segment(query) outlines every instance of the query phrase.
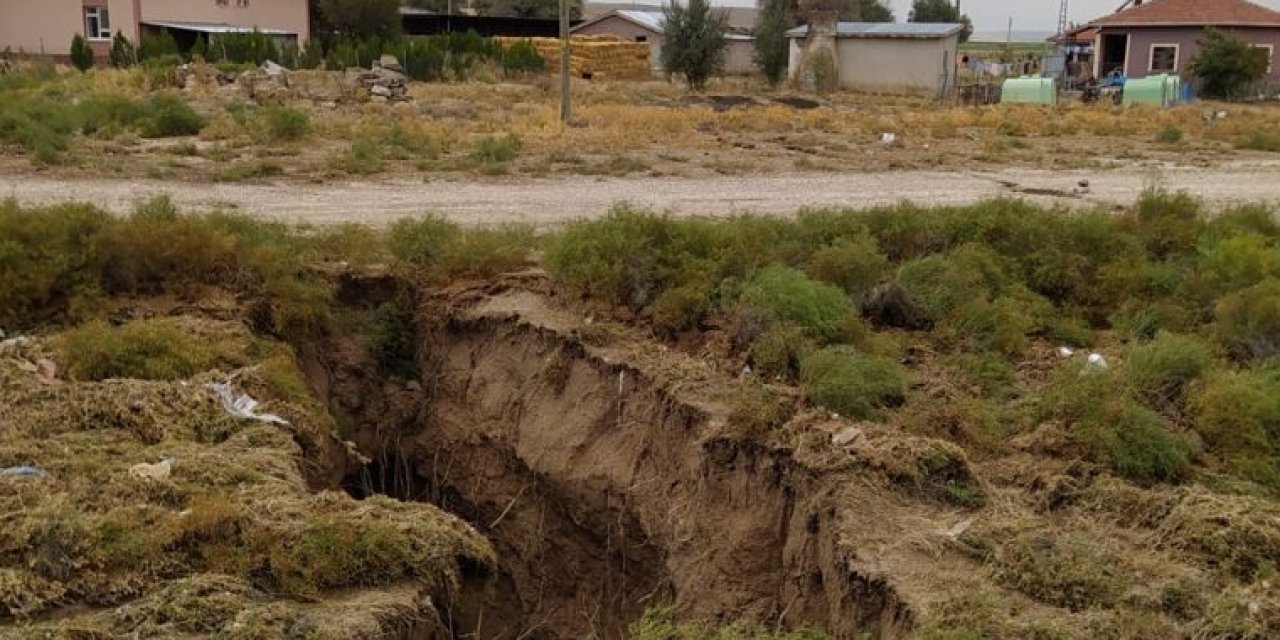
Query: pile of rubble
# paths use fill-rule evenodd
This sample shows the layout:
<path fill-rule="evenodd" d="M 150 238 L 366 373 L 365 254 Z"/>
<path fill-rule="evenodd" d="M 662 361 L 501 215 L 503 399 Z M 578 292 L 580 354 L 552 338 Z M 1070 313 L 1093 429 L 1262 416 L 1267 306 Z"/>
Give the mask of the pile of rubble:
<path fill-rule="evenodd" d="M 378 102 L 398 102 L 410 100 L 407 93 L 407 76 L 398 59 L 390 55 L 384 55 L 374 62 L 369 70 L 353 69 L 348 69 L 346 73 L 347 84 L 355 84 L 367 91 L 371 101 Z"/>
<path fill-rule="evenodd" d="M 192 63 L 176 67 L 174 81 L 178 86 L 189 92 L 201 87 L 225 88 L 234 87 L 259 103 L 278 102 L 288 98 L 310 99 L 327 103 L 347 101 L 408 102 L 408 78 L 401 63 L 392 55 L 384 55 L 367 69 L 348 69 L 344 72 L 324 71 L 292 71 L 272 61 L 267 61 L 259 68 L 241 72 L 219 70 L 215 65 Z"/>

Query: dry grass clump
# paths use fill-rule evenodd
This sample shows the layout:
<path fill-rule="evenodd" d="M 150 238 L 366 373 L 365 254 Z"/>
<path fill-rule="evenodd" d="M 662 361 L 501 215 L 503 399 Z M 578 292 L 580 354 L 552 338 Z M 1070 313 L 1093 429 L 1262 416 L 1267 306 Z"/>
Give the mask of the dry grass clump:
<path fill-rule="evenodd" d="M 285 347 L 270 347 L 229 322 L 221 335 L 216 324 L 205 323 L 195 335 L 216 337 L 236 357 L 265 364 L 240 370 L 237 384 L 265 401 L 263 409 L 285 415 L 290 425 L 267 424 L 230 416 L 205 385 L 223 376 L 204 372 L 182 380 L 43 381 L 22 363 L 50 355 L 45 341 L 30 342 L 0 359 L 0 466 L 35 463 L 48 475 L 37 477 L 4 477 L 0 506 L 9 516 L 0 538 L 0 619 L 28 619 L 58 608 L 89 604 L 110 610 L 58 618 L 48 629 L 90 628 L 117 634 L 219 634 L 242 628 L 248 619 L 295 629 L 306 609 L 281 597 L 325 597 L 335 589 L 413 583 L 432 593 L 445 594 L 458 586 L 461 558 L 484 568 L 494 560 L 487 542 L 464 523 L 430 506 L 375 497 L 359 502 L 342 493 L 310 493 L 309 477 L 322 471 L 306 464 L 347 455 L 331 434 L 336 426 L 316 401 L 297 395 L 300 376 Z M 181 377 L 189 363 L 169 368 L 173 353 L 130 353 L 132 371 Z M 156 475 L 135 474 L 134 465 L 169 460 L 169 472 Z M 353 614 L 379 616 L 375 607 L 357 607 Z M 177 331 L 195 321 L 168 323 L 166 331 Z"/>
<path fill-rule="evenodd" d="M 888 433 L 873 432 L 851 444 L 850 451 L 860 464 L 873 472 L 882 474 L 890 483 L 924 499 L 965 507 L 981 507 L 986 497 L 979 481 L 963 450 L 954 444 L 947 441 Z"/>
<path fill-rule="evenodd" d="M 1096 607 L 1108 608 L 1116 604 L 1124 590 L 1126 583 L 1122 559 L 1101 544 L 1095 536 L 1074 532 L 1063 535 L 1042 531 L 1021 534 L 997 547 L 991 560 L 996 579 L 1040 601 L 1075 611 Z"/>

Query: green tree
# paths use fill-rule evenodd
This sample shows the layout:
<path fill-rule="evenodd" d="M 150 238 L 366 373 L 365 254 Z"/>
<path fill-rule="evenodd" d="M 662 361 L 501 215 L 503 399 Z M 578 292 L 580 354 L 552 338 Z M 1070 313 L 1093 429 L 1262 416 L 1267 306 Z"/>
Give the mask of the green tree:
<path fill-rule="evenodd" d="M 73 36 L 70 49 L 70 58 L 73 65 L 82 72 L 86 71 L 92 67 L 94 63 L 94 53 L 87 41 L 82 35 L 77 33 Z"/>
<path fill-rule="evenodd" d="M 664 8 L 664 45 L 661 52 L 661 61 L 668 78 L 677 74 L 682 75 L 691 90 L 700 92 L 704 90 L 709 79 L 721 73 L 725 62 L 726 36 L 728 28 L 727 13 L 711 8 L 709 0 L 688 0 L 688 4 L 684 5 L 674 2 Z"/>
<path fill-rule="evenodd" d="M 785 76 L 789 60 L 789 42 L 785 32 L 795 25 L 790 0 L 763 0 L 754 29 L 754 59 L 771 86 L 777 86 Z"/>
<path fill-rule="evenodd" d="M 109 56 L 111 66 L 117 68 L 124 68 L 132 66 L 137 63 L 137 53 L 132 43 L 118 30 L 113 38 Z"/>
<path fill-rule="evenodd" d="M 138 60 L 143 61 L 179 54 L 179 49 L 176 41 L 168 29 L 160 29 L 157 33 L 143 36 L 137 50 Z"/>
<path fill-rule="evenodd" d="M 895 16 L 891 8 L 881 0 L 848 0 L 847 5 L 841 10 L 839 19 L 843 21 L 862 22 L 895 22 Z"/>
<path fill-rule="evenodd" d="M 957 23 L 963 26 L 960 36 L 961 43 L 967 41 L 973 32 L 972 22 L 968 15 L 959 15 L 958 10 L 951 0 L 913 0 L 909 16 L 909 21 L 919 23 Z"/>
<path fill-rule="evenodd" d="M 1188 64 L 1188 71 L 1200 79 L 1203 84 L 1203 93 L 1210 97 L 1232 99 L 1237 98 L 1251 84 L 1261 80 L 1268 70 L 1267 50 L 1255 47 L 1241 37 L 1210 27 L 1199 41 L 1200 53 Z"/>
<path fill-rule="evenodd" d="M 559 14 L 559 0 L 485 0 L 479 8 L 480 15 L 495 16 L 533 18 L 556 18 Z M 583 6 L 582 0 L 570 0 L 570 17 L 574 19 L 581 17 Z"/>
<path fill-rule="evenodd" d="M 331 39 L 336 37 L 389 39 L 399 36 L 401 32 L 400 0 L 313 0 L 313 14 L 318 33 L 322 38 Z"/>

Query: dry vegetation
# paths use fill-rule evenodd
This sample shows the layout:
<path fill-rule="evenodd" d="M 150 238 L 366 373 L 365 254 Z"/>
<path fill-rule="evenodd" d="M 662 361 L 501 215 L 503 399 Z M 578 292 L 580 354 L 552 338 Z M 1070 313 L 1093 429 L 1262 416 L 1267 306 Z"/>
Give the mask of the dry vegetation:
<path fill-rule="evenodd" d="M 168 87 L 170 68 L 95 70 L 87 74 L 28 65 L 0 78 L 0 143 L 7 151 L 0 163 L 8 171 L 48 170 L 72 174 L 164 179 L 234 181 L 266 179 L 326 180 L 368 176 L 406 177 L 457 174 L 470 176 L 623 175 L 697 176 L 770 172 L 876 170 L 903 168 L 972 168 L 1016 164 L 1051 168 L 1102 167 L 1139 162 L 1205 165 L 1237 153 L 1275 151 L 1270 132 L 1280 125 L 1280 113 L 1269 107 L 1198 105 L 1166 110 L 1102 106 L 943 108 L 921 99 L 839 94 L 811 104 L 788 95 L 769 93 L 751 79 L 724 80 L 712 85 L 712 98 L 689 97 L 674 85 L 655 82 L 580 82 L 576 89 L 575 124 L 563 131 L 559 123 L 557 90 L 545 77 L 521 83 L 412 83 L 413 102 L 399 105 L 335 102 L 330 98 L 261 98 L 261 105 L 240 88 L 202 85 L 184 93 Z M 321 71 L 299 72 L 301 86 L 327 86 Z M 896 132 L 899 143 L 888 149 L 877 143 L 880 132 Z M 1226 109 L 1226 119 L 1205 121 L 1204 110 Z"/>
<path fill-rule="evenodd" d="M 185 217 L 160 200 L 121 220 L 84 205 L 35 210 L 0 204 L 0 320 L 6 329 L 40 336 L 0 353 L 0 466 L 39 463 L 47 478 L 0 477 L 8 516 L 0 542 L 0 621 L 50 630 L 161 635 L 219 631 L 239 638 L 333 624 L 393 624 L 405 584 L 454 589 L 457 557 L 492 562 L 487 543 L 462 523 L 424 504 L 312 491 L 308 475 L 316 451 L 332 446 L 333 420 L 313 398 L 293 356 L 323 334 L 361 335 L 386 377 L 419 378 L 415 308 L 401 301 L 352 315 L 335 311 L 334 261 L 381 270 L 429 291 L 519 270 L 539 254 L 565 306 L 600 318 L 584 341 L 607 340 L 611 322 L 741 374 L 741 385 L 720 390 L 732 406 L 726 431 L 821 460 L 846 504 L 879 511 L 885 523 L 917 519 L 924 528 L 879 539 L 862 511 L 849 511 L 841 533 L 851 545 L 876 545 L 888 583 L 913 607 L 922 638 L 1268 638 L 1280 633 L 1280 603 L 1271 587 L 1280 553 L 1280 249 L 1280 226 L 1271 210 L 1256 206 L 1209 213 L 1191 197 L 1154 191 L 1124 213 L 1055 211 L 1005 199 L 963 208 L 803 212 L 795 218 L 676 219 L 626 209 L 540 237 L 520 227 L 466 231 L 435 217 L 403 221 L 385 231 L 343 226 L 317 233 L 224 214 Z M 282 427 L 231 419 L 203 387 L 229 374 L 293 425 Z M 639 638 L 726 638 L 768 633 L 745 624 L 723 632 L 657 607 L 632 628 Z M 156 483 L 129 476 L 129 466 L 174 457 L 172 477 Z M 349 603 L 348 586 L 371 588 L 397 606 Z M 59 612 L 84 603 L 108 609 L 67 618 Z M 306 601 L 333 600 L 328 623 Z M 46 380 L 43 359 L 56 363 L 61 380 Z M 1090 351 L 1106 356 L 1106 368 L 1085 363 Z"/>

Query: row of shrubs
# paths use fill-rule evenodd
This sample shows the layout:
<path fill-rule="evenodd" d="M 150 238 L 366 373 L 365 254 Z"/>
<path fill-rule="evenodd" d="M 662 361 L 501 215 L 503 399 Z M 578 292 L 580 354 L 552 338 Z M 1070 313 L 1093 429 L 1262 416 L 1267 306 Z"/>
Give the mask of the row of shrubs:
<path fill-rule="evenodd" d="M 170 200 L 162 196 L 138 207 L 129 216 L 117 217 L 90 205 L 74 204 L 43 208 L 23 207 L 12 201 L 0 201 L 0 328 L 23 330 L 51 323 L 89 321 L 100 316 L 113 297 L 166 294 L 195 299 L 216 288 L 232 291 L 252 303 L 258 328 L 284 339 L 304 338 L 326 327 L 330 297 L 329 284 L 313 272 L 315 263 L 334 260 L 398 265 L 406 276 L 427 281 L 459 277 L 486 277 L 522 266 L 536 241 L 531 230 L 521 227 L 464 231 L 452 223 L 433 217 L 403 220 L 384 232 L 352 224 L 303 234 L 288 226 L 234 213 L 180 215 Z"/>
<path fill-rule="evenodd" d="M 417 37 L 342 39 L 327 44 L 317 39 L 305 47 L 289 44 L 281 45 L 275 37 L 259 32 L 221 34 L 211 40 L 199 35 L 189 51 L 181 51 L 178 44 L 166 30 L 156 34 L 143 37 L 137 47 L 119 32 L 114 37 L 110 55 L 111 66 L 126 67 L 149 61 L 202 59 L 211 63 L 249 64 L 260 65 L 269 60 L 294 69 L 328 69 L 367 68 L 384 55 L 393 55 L 400 61 L 408 76 L 418 81 L 438 81 L 448 79 L 466 79 L 477 65 L 493 65 L 509 77 L 546 71 L 545 61 L 528 41 L 520 41 L 505 47 L 493 39 L 482 37 L 472 31 Z"/>
<path fill-rule="evenodd" d="M 112 296 L 165 293 L 197 297 L 205 287 L 229 288 L 252 301 L 259 329 L 289 338 L 324 328 L 329 307 L 329 286 L 308 269 L 317 260 L 396 264 L 402 272 L 423 279 L 492 275 L 522 266 L 535 246 L 544 249 L 544 263 L 568 291 L 642 319 L 664 337 L 720 328 L 759 376 L 801 384 L 811 401 L 853 418 L 890 419 L 917 383 L 903 365 L 904 345 L 924 342 L 956 361 L 994 403 L 1007 401 L 1015 364 L 1027 358 L 1032 344 L 1086 347 L 1121 340 L 1110 370 L 1085 370 L 1078 359 L 1066 360 L 1048 381 L 1020 391 L 1033 396 L 1025 428 L 1056 422 L 1083 454 L 1138 482 L 1183 480 L 1197 455 L 1210 467 L 1268 487 L 1280 488 L 1280 297 L 1280 227 L 1270 211 L 1250 206 L 1207 217 L 1194 199 L 1153 191 L 1124 214 L 1045 210 L 1019 201 L 997 200 L 968 207 L 928 210 L 906 205 L 862 211 L 812 211 L 788 218 L 746 216 L 728 220 L 680 219 L 619 208 L 600 220 L 579 222 L 541 239 L 525 228 L 465 230 L 439 218 L 406 219 L 381 232 L 353 225 L 310 234 L 236 215 L 180 216 L 167 201 L 156 201 L 121 220 L 85 205 L 36 210 L 5 204 L 0 213 L 0 326 L 24 328 L 50 321 L 91 319 Z M 387 372 L 413 373 L 403 348 L 404 309 L 387 308 L 376 319 L 377 348 Z M 912 313 L 874 313 L 888 299 Z"/>
<path fill-rule="evenodd" d="M 1195 198 L 1151 189 L 1125 214 L 1044 209 L 1021 201 L 997 200 L 961 208 L 926 209 L 907 204 L 863 211 L 829 210 L 803 212 L 793 219 L 751 216 L 729 220 L 681 219 L 621 209 L 602 219 L 574 224 L 550 242 L 545 262 L 572 292 L 645 319 L 663 336 L 724 327 L 757 374 L 801 382 L 812 400 L 850 417 L 875 417 L 902 402 L 911 380 L 899 363 L 903 331 L 930 331 L 924 338 L 943 352 L 966 353 L 976 382 L 991 374 L 1007 387 L 1013 368 L 1035 343 L 1093 347 L 1102 335 L 1116 335 L 1126 347 L 1117 368 L 1083 376 L 1079 360 L 1070 360 L 1051 382 L 1030 421 L 1058 421 L 1088 456 L 1139 482 L 1176 481 L 1188 475 L 1191 460 L 1202 452 L 1232 474 L 1280 488 L 1280 402 L 1265 401 L 1262 390 L 1277 380 L 1275 358 L 1280 355 L 1280 226 L 1271 210 L 1245 206 L 1210 216 Z M 896 314 L 881 314 L 885 300 L 899 307 Z"/>

